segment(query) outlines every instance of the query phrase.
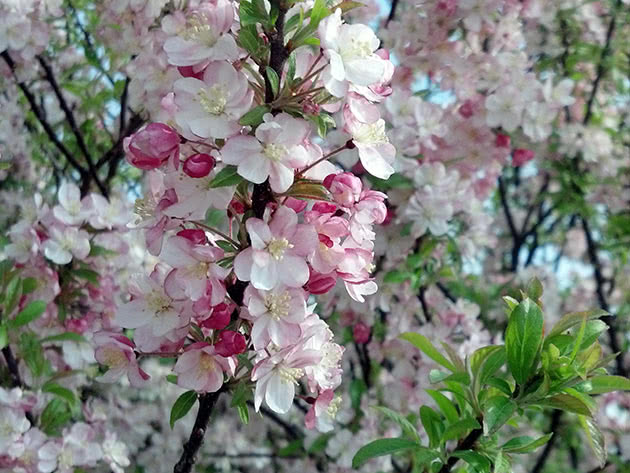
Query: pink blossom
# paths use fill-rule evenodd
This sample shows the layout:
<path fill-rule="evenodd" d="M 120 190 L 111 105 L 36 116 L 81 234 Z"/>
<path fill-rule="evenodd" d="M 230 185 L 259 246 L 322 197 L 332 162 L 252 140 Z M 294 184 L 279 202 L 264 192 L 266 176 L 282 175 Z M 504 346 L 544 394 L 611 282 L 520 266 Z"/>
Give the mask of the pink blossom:
<path fill-rule="evenodd" d="M 173 23 L 180 23 L 172 26 L 177 29 L 176 36 L 168 37 L 164 43 L 164 50 L 167 54 L 169 63 L 178 66 L 192 66 L 204 61 L 231 60 L 237 59 L 238 53 L 236 42 L 233 37 L 228 33 L 232 25 L 234 14 L 233 4 L 227 0 L 215 0 L 211 2 L 203 3 L 196 9 L 188 14 L 184 24 L 178 17 Z M 168 33 L 171 25 L 167 22 L 166 29 Z"/>
<path fill-rule="evenodd" d="M 110 383 L 115 382 L 122 376 L 126 374 L 131 385 L 135 387 L 141 387 L 149 379 L 149 375 L 142 370 L 137 363 L 134 351 L 135 345 L 126 337 L 120 334 L 112 332 L 101 331 L 94 334 L 93 342 L 96 346 L 94 357 L 99 363 L 108 367 L 108 371 L 103 375 L 96 378 L 99 382 Z"/>
<path fill-rule="evenodd" d="M 235 258 L 234 269 L 238 278 L 243 281 L 251 281 L 253 286 L 258 289 L 269 290 L 275 287 L 278 283 L 282 283 L 289 287 L 300 287 L 308 281 L 309 273 L 306 258 L 316 247 L 317 237 L 313 227 L 309 225 L 298 224 L 297 214 L 290 208 L 282 206 L 277 209 L 269 224 L 258 218 L 248 218 L 246 226 L 252 245 L 239 253 Z"/>
<path fill-rule="evenodd" d="M 145 127 L 132 135 L 124 139 L 123 144 L 126 154 L 127 160 L 134 166 L 143 170 L 150 170 L 158 168 L 169 160 L 176 168 L 179 158 L 179 147 L 180 139 L 178 134 L 170 127 L 161 123 L 150 123 Z"/>
<path fill-rule="evenodd" d="M 200 392 L 215 392 L 219 390 L 223 384 L 223 374 L 224 372 L 231 376 L 235 375 L 236 365 L 236 359 L 233 357 L 225 357 L 218 354 L 213 346 L 203 342 L 198 342 L 188 346 L 185 351 L 178 359 L 173 369 L 178 375 L 177 384 L 186 389 L 191 389 Z"/>
<path fill-rule="evenodd" d="M 80 225 L 89 217 L 90 213 L 85 204 L 81 199 L 79 188 L 75 184 L 65 181 L 59 186 L 58 197 L 59 204 L 53 207 L 53 214 L 57 220 L 66 225 Z"/>
<path fill-rule="evenodd" d="M 353 174 L 348 172 L 337 174 L 332 174 L 326 177 L 323 183 L 333 196 L 333 199 L 340 205 L 348 208 L 353 206 L 359 199 L 362 189 L 362 183 L 360 179 Z"/>
<path fill-rule="evenodd" d="M 220 152 L 224 163 L 238 165 L 238 173 L 251 182 L 262 183 L 268 178 L 272 189 L 276 192 L 286 192 L 293 183 L 295 169 L 306 166 L 309 161 L 310 157 L 303 145 L 310 133 L 310 125 L 305 120 L 294 118 L 285 113 L 274 116 L 268 113 L 264 117 L 264 122 L 257 127 L 254 137 L 246 135 L 236 136 L 228 140 Z"/>
<path fill-rule="evenodd" d="M 257 413 L 264 399 L 270 410 L 283 414 L 290 410 L 295 394 L 295 387 L 300 379 L 305 375 L 305 367 L 317 364 L 321 359 L 321 354 L 316 350 L 304 348 L 302 344 L 300 344 L 281 350 L 257 363 L 252 372 L 252 381 L 256 382 L 254 401 Z"/>
<path fill-rule="evenodd" d="M 335 397 L 333 389 L 329 389 L 321 392 L 315 401 L 311 406 L 305 417 L 305 426 L 310 430 L 315 429 L 322 433 L 331 432 L 334 428 L 334 421 L 341 402 L 341 397 Z"/>
<path fill-rule="evenodd" d="M 73 258 L 84 259 L 89 255 L 90 251 L 89 234 L 85 231 L 70 226 L 65 228 L 52 228 L 49 239 L 44 242 L 43 246 L 45 257 L 57 264 L 68 264 Z"/>
<path fill-rule="evenodd" d="M 194 302 L 205 295 L 208 281 L 211 286 L 211 293 L 210 304 L 215 305 L 223 301 L 226 293 L 224 281 L 229 273 L 229 269 L 220 267 L 216 262 L 222 258 L 224 254 L 222 249 L 205 244 L 195 244 L 188 239 L 181 236 L 172 236 L 167 241 L 161 255 L 162 260 L 176 270 L 168 275 L 167 293 L 174 299 L 190 298 Z"/>
<path fill-rule="evenodd" d="M 175 100 L 178 110 L 175 115 L 175 120 L 188 136 L 198 136 L 204 138 L 218 138 L 225 139 L 237 133 L 241 127 L 237 121 L 247 112 L 251 105 L 253 97 L 253 91 L 248 85 L 247 77 L 241 72 L 236 70 L 229 62 L 212 62 L 204 72 L 203 81 L 191 77 L 179 79 L 174 83 Z"/>
<path fill-rule="evenodd" d="M 260 350 L 265 348 L 270 341 L 279 347 L 285 347 L 297 343 L 301 334 L 300 323 L 306 318 L 306 295 L 302 289 L 287 288 L 281 284 L 269 291 L 258 290 L 250 286 L 245 291 L 244 302 L 247 306 L 248 318 L 253 321 L 251 336 L 255 349 Z"/>
<path fill-rule="evenodd" d="M 362 322 L 359 322 L 354 325 L 353 330 L 353 337 L 355 342 L 360 344 L 364 344 L 368 342 L 370 338 L 371 333 L 371 329 L 366 325 Z"/>

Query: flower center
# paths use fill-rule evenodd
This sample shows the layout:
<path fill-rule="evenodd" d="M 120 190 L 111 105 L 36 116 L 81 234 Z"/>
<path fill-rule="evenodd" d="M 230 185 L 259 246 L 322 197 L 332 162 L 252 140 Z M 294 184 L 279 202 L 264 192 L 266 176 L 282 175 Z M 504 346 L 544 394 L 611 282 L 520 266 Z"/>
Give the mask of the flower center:
<path fill-rule="evenodd" d="M 360 40 L 356 38 L 351 38 L 349 44 L 348 44 L 341 48 L 340 53 L 344 61 L 350 60 L 358 58 L 364 59 L 370 57 L 372 54 L 372 49 L 370 41 L 364 40 Z"/>
<path fill-rule="evenodd" d="M 216 84 L 207 89 L 200 89 L 197 94 L 199 98 L 199 102 L 204 111 L 212 115 L 219 115 L 223 114 L 227 103 L 227 92 L 221 84 Z"/>
<path fill-rule="evenodd" d="M 282 379 L 288 383 L 292 383 L 296 385 L 299 384 L 297 380 L 301 378 L 304 374 L 304 370 L 300 368 L 292 368 L 287 366 L 282 362 L 276 369 L 279 375 Z"/>
<path fill-rule="evenodd" d="M 385 131 L 385 124 L 384 120 L 380 119 L 375 122 L 370 124 L 362 124 L 354 134 L 355 140 L 361 143 L 370 144 L 380 144 L 389 143 L 389 140 Z"/>
<path fill-rule="evenodd" d="M 199 367 L 200 371 L 207 372 L 213 370 L 216 363 L 213 357 L 205 353 L 202 353 L 202 354 L 199 361 Z"/>
<path fill-rule="evenodd" d="M 278 239 L 276 238 L 272 238 L 267 245 L 266 249 L 271 255 L 274 259 L 278 260 L 282 260 L 286 249 L 295 247 L 285 238 Z"/>
<path fill-rule="evenodd" d="M 208 47 L 214 46 L 218 40 L 218 36 L 212 31 L 212 27 L 208 24 L 208 20 L 204 14 L 195 13 L 188 21 L 188 27 L 179 34 L 183 39 L 200 43 Z"/>
<path fill-rule="evenodd" d="M 145 198 L 139 198 L 135 200 L 134 207 L 134 212 L 139 218 L 136 223 L 153 217 L 156 205 L 154 201 L 147 197 Z"/>
<path fill-rule="evenodd" d="M 154 291 L 146 297 L 147 308 L 153 312 L 157 314 L 168 311 L 170 308 L 170 301 L 165 295 L 160 293 L 156 291 Z"/>
<path fill-rule="evenodd" d="M 335 397 L 330 403 L 327 409 L 327 413 L 331 416 L 330 417 L 334 419 L 336 416 L 342 401 L 342 397 L 340 396 L 335 396 Z"/>
<path fill-rule="evenodd" d="M 273 161 L 279 162 L 287 153 L 287 149 L 285 146 L 272 144 L 268 144 L 264 147 L 263 152 L 264 156 Z"/>
<path fill-rule="evenodd" d="M 192 266 L 188 267 L 186 271 L 189 276 L 198 279 L 202 279 L 206 277 L 208 272 L 209 264 L 206 262 L 199 262 Z"/>
<path fill-rule="evenodd" d="M 265 297 L 264 303 L 267 310 L 272 319 L 277 321 L 287 316 L 289 313 L 291 297 L 287 290 L 280 294 L 270 294 Z"/>
<path fill-rule="evenodd" d="M 111 368 L 116 368 L 127 364 L 127 359 L 123 352 L 112 347 L 105 347 L 103 352 L 104 358 L 104 364 Z"/>

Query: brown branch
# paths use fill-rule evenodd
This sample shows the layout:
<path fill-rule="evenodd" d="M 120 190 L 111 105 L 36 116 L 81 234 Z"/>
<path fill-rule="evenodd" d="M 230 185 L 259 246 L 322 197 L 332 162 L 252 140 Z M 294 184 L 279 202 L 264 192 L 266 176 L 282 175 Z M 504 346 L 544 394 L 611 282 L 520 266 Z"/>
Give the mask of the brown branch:
<path fill-rule="evenodd" d="M 551 416 L 551 422 L 549 432 L 554 434 L 549 440 L 546 444 L 544 449 L 538 458 L 531 473 L 539 473 L 543 470 L 544 466 L 548 459 L 556 441 L 557 436 L 556 431 L 560 425 L 561 415 L 562 417 L 562 411 L 556 409 Z"/>
<path fill-rule="evenodd" d="M 196 456 L 203 442 L 205 433 L 210 417 L 222 390 L 212 393 L 207 393 L 199 395 L 199 408 L 195 422 L 188 441 L 184 445 L 182 454 L 179 461 L 174 468 L 174 473 L 190 473 L 197 459 Z"/>
<path fill-rule="evenodd" d="M 385 26 L 387 28 L 389 24 L 395 17 L 396 10 L 399 2 L 399 0 L 392 0 L 390 11 L 390 12 L 386 21 Z"/>
<path fill-rule="evenodd" d="M 593 267 L 596 286 L 596 292 L 599 304 L 603 310 L 610 312 L 610 306 L 607 300 L 604 287 L 606 283 L 602 269 L 602 264 L 598 254 L 597 245 L 593 238 L 591 230 L 587 220 L 582 217 L 581 220 L 583 229 L 587 244 L 587 252 L 590 262 Z M 617 372 L 620 376 L 628 377 L 628 373 L 625 367 L 624 358 L 624 354 L 619 343 L 618 338 L 617 329 L 614 316 L 610 315 L 601 318 L 609 327 L 608 331 L 611 349 L 613 353 L 619 353 L 615 360 Z"/>
<path fill-rule="evenodd" d="M 603 78 L 605 71 L 605 61 L 609 54 L 610 54 L 612 38 L 616 25 L 616 16 L 617 11 L 621 5 L 621 0 L 617 0 L 611 12 L 611 19 L 607 29 L 605 43 L 601 53 L 592 90 L 587 102 L 586 112 L 583 121 L 584 125 L 588 124 L 592 115 L 592 109 L 597 92 L 602 78 Z"/>
<path fill-rule="evenodd" d="M 50 84 L 69 125 L 72 132 L 76 139 L 78 146 L 85 158 L 89 171 L 89 175 L 94 181 L 102 194 L 107 198 L 108 196 L 108 191 L 100 179 L 90 153 L 84 140 L 83 135 L 77 123 L 73 113 L 68 104 L 55 77 L 54 73 L 51 67 L 42 56 L 36 56 L 44 71 L 47 80 Z M 90 180 L 84 178 L 82 184 L 82 194 L 85 194 L 89 188 Z"/>
<path fill-rule="evenodd" d="M 459 458 L 452 455 L 454 452 L 468 450 L 472 449 L 477 440 L 481 437 L 483 433 L 483 429 L 474 429 L 463 439 L 459 441 L 455 449 L 450 452 L 447 462 L 443 465 L 439 471 L 439 473 L 449 473 L 456 464 L 458 462 Z"/>
<path fill-rule="evenodd" d="M 19 81 L 15 68 L 15 63 L 6 50 L 0 54 L 9 67 L 15 79 L 18 86 L 22 91 L 39 123 L 41 124 L 45 132 L 56 147 L 67 160 L 79 173 L 82 178 L 87 175 L 87 170 L 81 166 L 71 153 L 59 139 L 49 122 L 47 121 L 43 111 L 37 104 L 34 94 L 30 90 L 24 82 Z"/>

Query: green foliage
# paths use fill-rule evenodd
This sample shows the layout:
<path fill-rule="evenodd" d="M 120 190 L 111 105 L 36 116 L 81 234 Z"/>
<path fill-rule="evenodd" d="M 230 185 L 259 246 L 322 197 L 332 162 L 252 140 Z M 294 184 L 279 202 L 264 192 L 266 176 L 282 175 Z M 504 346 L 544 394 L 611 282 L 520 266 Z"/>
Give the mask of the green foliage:
<path fill-rule="evenodd" d="M 180 395 L 172 406 L 171 410 L 169 422 L 172 430 L 176 421 L 184 417 L 188 413 L 195 403 L 197 399 L 197 393 L 194 391 L 187 391 Z"/>
<path fill-rule="evenodd" d="M 542 297 L 542 286 L 538 280 L 532 280 L 521 294 L 522 300 L 506 297 L 509 318 L 505 333 L 505 344 L 481 347 L 463 361 L 446 343 L 441 350 L 419 333 L 403 333 L 400 338 L 411 343 L 430 359 L 448 371 L 431 370 L 430 381 L 437 387 L 426 390 L 440 410 L 424 405 L 419 409 L 419 419 L 429 441 L 423 446 L 416 429 L 416 418 L 404 415 L 383 407 L 377 407 L 378 411 L 401 427 L 404 438 L 375 440 L 359 450 L 353 460 L 355 469 L 373 457 L 392 454 L 404 455 L 412 465 L 430 466 L 429 471 L 451 471 L 451 467 L 458 459 L 466 464 L 469 472 L 511 472 L 512 455 L 528 454 L 546 444 L 554 433 L 535 438 L 520 436 L 504 439 L 509 433 L 505 426 L 509 424 L 514 426 L 541 411 L 549 408 L 563 411 L 569 415 L 575 415 L 594 454 L 602 467 L 606 461 L 604 436 L 593 418 L 596 406 L 593 395 L 620 390 L 630 390 L 630 379 L 607 374 L 605 367 L 613 358 L 604 356 L 597 339 L 606 331 L 606 325 L 599 318 L 608 314 L 599 310 L 566 314 L 543 336 L 544 315 L 537 301 Z M 448 441 L 456 441 L 454 448 L 448 449 Z M 418 463 L 419 454 L 423 460 Z"/>

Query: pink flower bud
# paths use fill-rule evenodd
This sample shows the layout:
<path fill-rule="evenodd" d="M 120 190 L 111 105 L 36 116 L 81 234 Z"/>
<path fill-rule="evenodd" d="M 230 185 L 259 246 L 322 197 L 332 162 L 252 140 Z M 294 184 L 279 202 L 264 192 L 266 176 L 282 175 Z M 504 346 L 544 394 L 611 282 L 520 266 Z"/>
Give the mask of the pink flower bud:
<path fill-rule="evenodd" d="M 391 223 L 395 217 L 396 215 L 396 213 L 394 209 L 389 208 L 388 207 L 386 216 L 382 223 L 382 225 L 387 225 Z"/>
<path fill-rule="evenodd" d="M 185 238 L 190 241 L 194 244 L 199 245 L 206 243 L 206 236 L 204 231 L 200 229 L 185 229 L 178 232 L 177 235 Z"/>
<path fill-rule="evenodd" d="M 323 294 L 331 290 L 335 286 L 336 282 L 336 277 L 333 273 L 326 275 L 321 274 L 314 271 L 311 271 L 309 280 L 305 286 L 308 292 L 316 295 Z"/>
<path fill-rule="evenodd" d="M 221 332 L 219 339 L 214 345 L 216 353 L 222 356 L 227 357 L 239 354 L 244 352 L 247 344 L 244 336 L 236 331 L 227 331 Z"/>
<path fill-rule="evenodd" d="M 145 127 L 124 140 L 124 146 L 126 153 L 127 160 L 134 166 L 143 170 L 150 170 L 158 168 L 172 157 L 177 163 L 179 156 L 179 147 L 180 139 L 178 134 L 170 127 L 161 123 L 151 123 Z"/>
<path fill-rule="evenodd" d="M 229 304 L 222 303 L 215 306 L 214 305 L 211 315 L 200 324 L 204 328 L 220 330 L 225 328 L 230 322 L 231 314 L 233 310 L 233 306 Z"/>
<path fill-rule="evenodd" d="M 364 344 L 368 342 L 370 338 L 371 333 L 371 329 L 366 325 L 362 322 L 359 322 L 354 325 L 353 330 L 353 337 L 355 342 L 360 344 Z"/>
<path fill-rule="evenodd" d="M 521 166 L 533 159 L 535 155 L 534 151 L 527 149 L 514 149 L 512 159 L 512 164 L 516 167 Z"/>
<path fill-rule="evenodd" d="M 326 177 L 323 182 L 324 186 L 332 193 L 335 202 L 345 207 L 352 207 L 356 201 L 358 201 L 360 197 L 362 189 L 362 181 L 352 173 L 344 172 L 346 173 L 332 174 Z"/>
<path fill-rule="evenodd" d="M 208 175 L 216 165 L 216 161 L 214 157 L 208 154 L 201 153 L 199 154 L 195 154 L 189 157 L 183 164 L 183 171 L 189 176 L 193 178 L 201 178 Z"/>
<path fill-rule="evenodd" d="M 232 199 L 232 200 L 229 205 L 230 210 L 237 214 L 242 215 L 245 211 L 245 205 L 240 201 L 236 199 Z"/>
<path fill-rule="evenodd" d="M 467 100 L 459 107 L 458 111 L 461 116 L 465 118 L 469 118 L 473 116 L 475 112 L 474 107 L 472 101 L 468 100 Z"/>
<path fill-rule="evenodd" d="M 500 147 L 509 148 L 510 146 L 510 136 L 508 135 L 501 134 L 497 134 L 495 143 L 496 147 Z"/>

